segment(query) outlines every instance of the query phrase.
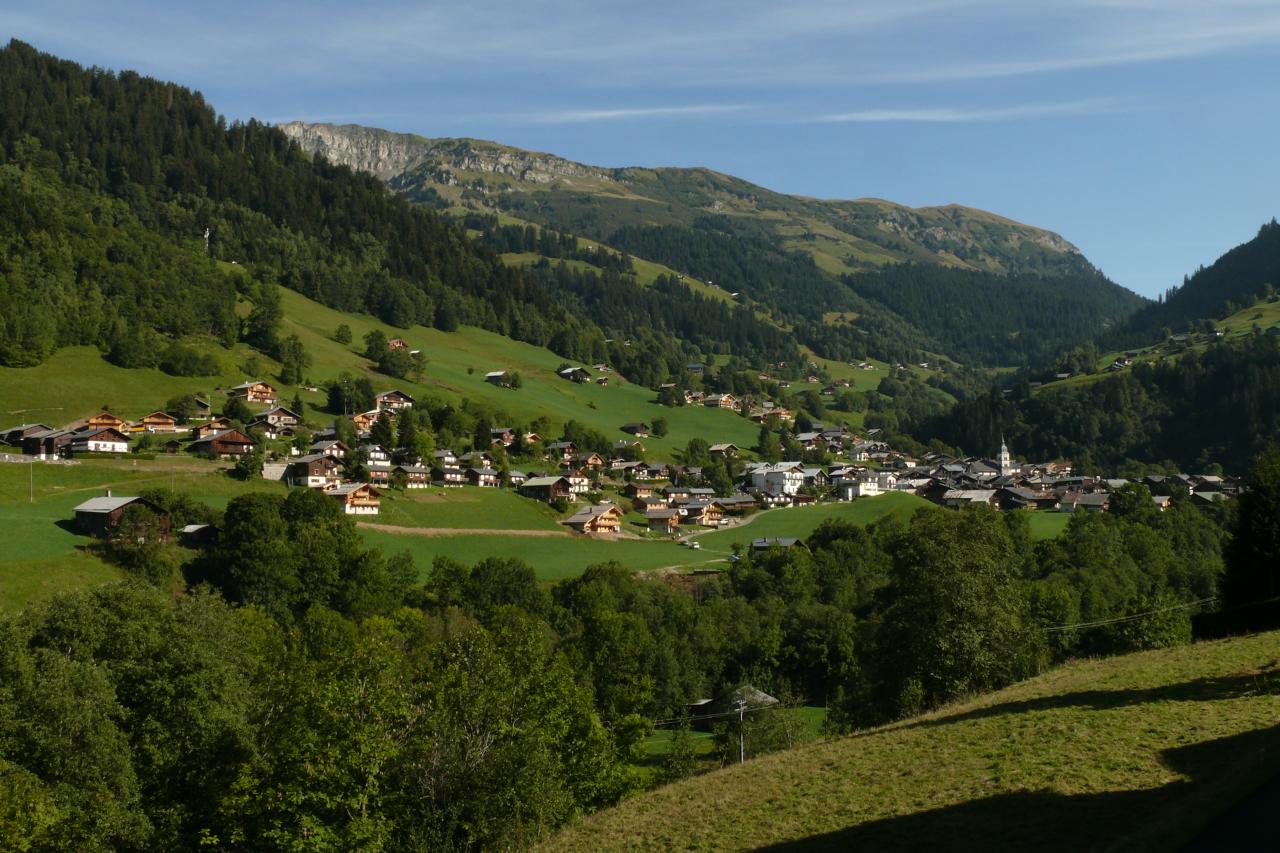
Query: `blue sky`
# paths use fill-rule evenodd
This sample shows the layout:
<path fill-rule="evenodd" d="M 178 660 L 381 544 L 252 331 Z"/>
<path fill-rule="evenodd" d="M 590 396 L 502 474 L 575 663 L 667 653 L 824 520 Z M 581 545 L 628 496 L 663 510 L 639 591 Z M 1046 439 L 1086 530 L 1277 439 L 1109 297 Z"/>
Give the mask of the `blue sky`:
<path fill-rule="evenodd" d="M 598 165 L 704 165 L 786 192 L 833 198 L 880 197 L 916 206 L 959 202 L 1061 232 L 1118 283 L 1152 296 L 1250 236 L 1280 210 L 1275 150 L 1280 132 L 1280 3 L 1273 0 L 844 0 L 629 2 L 336 2 L 101 3 L 0 1 L 0 33 L 85 64 L 131 69 L 196 87 L 228 118 L 352 122 L 435 136 L 473 136 L 540 150 Z"/>

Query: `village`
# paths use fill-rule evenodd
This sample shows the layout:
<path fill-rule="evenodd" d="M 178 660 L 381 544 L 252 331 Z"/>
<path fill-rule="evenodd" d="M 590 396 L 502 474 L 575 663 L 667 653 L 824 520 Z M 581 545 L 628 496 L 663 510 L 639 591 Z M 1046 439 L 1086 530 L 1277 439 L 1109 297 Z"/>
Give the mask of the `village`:
<path fill-rule="evenodd" d="M 934 452 L 916 458 L 892 448 L 875 429 L 862 431 L 805 420 L 805 431 L 794 431 L 795 417 L 784 407 L 770 403 L 748 404 L 728 394 L 659 387 L 659 396 L 677 395 L 679 404 L 730 409 L 778 433 L 780 443 L 801 458 L 770 462 L 730 442 L 707 443 L 706 455 L 721 475 L 714 484 L 703 464 L 646 461 L 645 441 L 656 427 L 646 422 L 622 423 L 610 454 L 586 448 L 567 438 L 553 439 L 507 426 L 491 427 L 488 447 L 437 448 L 426 458 L 373 436 L 399 436 L 394 420 L 415 405 L 413 397 L 395 388 L 375 393 L 372 410 L 338 418 L 332 426 L 312 431 L 301 413 L 281 404 L 279 391 L 268 382 L 252 380 L 226 390 L 226 403 L 216 415 L 210 401 L 195 396 L 192 413 L 154 411 L 131 420 L 106 411 L 62 427 L 32 422 L 0 429 L 0 441 L 33 461 L 122 456 L 142 458 L 181 453 L 250 465 L 253 474 L 294 487 L 316 489 L 338 501 L 346 515 L 377 516 L 387 495 L 430 489 L 504 489 L 554 508 L 566 529 L 591 537 L 635 536 L 680 539 L 697 548 L 693 533 L 741 524 L 757 511 L 855 500 L 893 493 L 917 495 L 936 505 L 953 508 L 982 503 L 1002 512 L 1107 512 L 1113 492 L 1131 482 L 1074 472 L 1070 461 L 1018 462 L 1003 442 L 995 458 L 960 458 Z M 1204 475 L 1148 476 L 1141 480 L 1159 509 L 1167 508 L 1175 493 L 1187 495 L 1198 505 L 1210 505 L 1238 492 L 1242 485 L 1230 476 Z M 84 531 L 105 536 L 131 498 L 107 496 L 76 507 Z M 574 382 L 606 382 L 608 365 L 560 368 L 560 378 Z M 511 377 L 505 370 L 486 373 L 483 381 L 500 385 Z M 762 539 L 751 544 L 757 548 L 800 543 Z"/>

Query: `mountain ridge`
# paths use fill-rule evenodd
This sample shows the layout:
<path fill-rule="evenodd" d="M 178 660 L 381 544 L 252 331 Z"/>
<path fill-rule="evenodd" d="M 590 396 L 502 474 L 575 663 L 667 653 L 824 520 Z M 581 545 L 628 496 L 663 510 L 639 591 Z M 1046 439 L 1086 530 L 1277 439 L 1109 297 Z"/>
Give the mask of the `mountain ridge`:
<path fill-rule="evenodd" d="M 1002 215 L 956 203 L 914 207 L 879 198 L 831 199 L 777 192 L 708 167 L 600 167 L 579 163 L 550 153 L 529 151 L 500 143 L 470 138 L 435 138 L 350 124 L 288 122 L 277 127 L 308 151 L 336 163 L 374 174 L 408 195 L 432 189 L 451 206 L 504 210 L 519 215 L 501 196 L 540 191 L 562 196 L 585 192 L 598 197 L 618 197 L 664 205 L 668 210 L 645 210 L 644 224 L 662 225 L 677 219 L 686 223 L 701 214 L 729 213 L 763 220 L 790 248 L 808 251 L 828 272 L 861 271 L 894 262 L 915 261 L 994 272 L 1027 271 L 1027 267 L 1077 271 L 1091 265 L 1076 246 L 1053 231 L 1021 223 Z M 579 222 L 578 233 L 604 240 L 608 218 Z M 568 228 L 563 216 L 526 217 L 549 227 Z M 498 178 L 502 193 L 494 196 L 484 177 Z"/>

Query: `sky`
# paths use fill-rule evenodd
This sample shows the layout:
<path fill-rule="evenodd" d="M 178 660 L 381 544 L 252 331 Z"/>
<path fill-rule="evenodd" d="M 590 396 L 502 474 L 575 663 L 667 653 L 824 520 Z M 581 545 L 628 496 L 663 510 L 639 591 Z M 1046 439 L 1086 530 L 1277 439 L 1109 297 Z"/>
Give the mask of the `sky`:
<path fill-rule="evenodd" d="M 1114 281 L 1152 297 L 1251 236 L 1280 211 L 1277 141 L 1280 135 L 1280 0 L 704 0 L 602 0 L 287 2 L 39 2 L 0 0 L 0 34 L 86 65 L 129 69 L 196 88 L 228 119 L 354 123 L 425 135 L 485 138 L 601 166 L 705 166 L 784 192 L 829 198 L 879 197 L 914 206 L 956 203 L 984 209 L 1063 234 Z"/>

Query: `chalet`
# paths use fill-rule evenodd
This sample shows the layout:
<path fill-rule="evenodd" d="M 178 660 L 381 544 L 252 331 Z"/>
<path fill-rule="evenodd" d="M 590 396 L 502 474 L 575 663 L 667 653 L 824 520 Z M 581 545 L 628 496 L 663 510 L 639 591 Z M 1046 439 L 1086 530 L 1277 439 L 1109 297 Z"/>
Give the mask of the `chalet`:
<path fill-rule="evenodd" d="M 593 452 L 584 454 L 576 454 L 568 460 L 568 464 L 572 467 L 589 470 L 600 470 L 606 467 L 606 462 L 598 453 Z"/>
<path fill-rule="evenodd" d="M 260 433 L 262 437 L 268 440 L 275 440 L 283 436 L 293 436 L 293 429 L 288 427 L 282 429 L 277 427 L 265 419 L 260 417 L 253 420 L 245 425 L 246 432 L 253 433 Z"/>
<path fill-rule="evenodd" d="M 771 496 L 796 494 L 804 484 L 804 468 L 799 462 L 782 462 L 775 464 L 758 464 L 749 469 L 750 480 L 752 488 Z"/>
<path fill-rule="evenodd" d="M 817 487 L 825 487 L 830 485 L 830 479 L 826 472 L 820 467 L 814 467 L 808 466 L 803 469 L 805 484 Z"/>
<path fill-rule="evenodd" d="M 42 424 L 23 424 L 7 428 L 0 432 L 0 441 L 10 446 L 21 447 L 26 437 L 37 433 L 45 433 L 51 431 L 52 427 Z"/>
<path fill-rule="evenodd" d="M 321 453 L 314 453 L 294 460 L 287 467 L 285 477 L 286 482 L 291 485 L 313 488 L 325 488 L 340 484 L 340 465 L 334 457 Z"/>
<path fill-rule="evenodd" d="M 268 383 L 254 380 L 235 386 L 227 391 L 230 397 L 243 399 L 247 403 L 273 406 L 277 405 L 278 397 L 276 389 Z"/>
<path fill-rule="evenodd" d="M 612 368 L 606 363 L 598 363 L 593 365 L 594 370 L 599 373 L 606 373 L 611 372 Z"/>
<path fill-rule="evenodd" d="M 510 374 L 506 371 L 493 371 L 485 374 L 484 381 L 500 387 L 510 387 L 511 383 Z"/>
<path fill-rule="evenodd" d="M 616 455 L 624 454 L 631 455 L 642 455 L 646 452 L 646 448 L 640 441 L 624 440 L 618 440 L 613 443 L 612 448 L 612 452 Z"/>
<path fill-rule="evenodd" d="M 203 439 L 232 428 L 232 422 L 229 418 L 223 417 L 219 417 L 213 419 L 206 423 L 193 427 L 190 431 L 190 435 L 193 440 Z"/>
<path fill-rule="evenodd" d="M 127 422 L 123 419 L 109 412 L 104 411 L 88 419 L 85 424 L 85 428 L 92 429 L 99 429 L 108 428 L 122 431 L 127 427 Z"/>
<path fill-rule="evenodd" d="M 487 467 L 482 468 L 469 468 L 466 472 L 467 481 L 474 486 L 492 488 L 497 488 L 500 484 L 500 476 L 497 471 Z"/>
<path fill-rule="evenodd" d="M 1109 509 L 1110 495 L 1104 492 L 1086 493 L 1072 491 L 1062 494 L 1059 503 L 1059 510 L 1063 512 L 1073 512 L 1077 509 L 1083 509 L 1089 512 L 1105 512 Z"/>
<path fill-rule="evenodd" d="M 649 510 L 645 512 L 645 518 L 649 530 L 666 533 L 675 533 L 679 529 L 681 517 L 679 509 L 666 508 Z"/>
<path fill-rule="evenodd" d="M 740 515 L 757 506 L 757 502 L 755 498 L 749 495 L 743 494 L 736 494 L 731 496 L 722 498 L 717 498 L 716 503 L 720 505 L 723 511 L 728 514 Z"/>
<path fill-rule="evenodd" d="M 387 341 L 387 345 L 388 349 L 398 350 L 399 349 L 409 349 L 409 344 L 401 338 L 393 338 Z"/>
<path fill-rule="evenodd" d="M 490 430 L 491 445 L 500 445 L 504 447 L 511 445 L 515 439 L 515 432 L 509 427 L 497 427 Z"/>
<path fill-rule="evenodd" d="M 726 409 L 735 409 L 737 406 L 737 399 L 731 394 L 726 393 L 724 394 L 712 394 L 707 396 L 703 401 L 703 406 Z"/>
<path fill-rule="evenodd" d="M 42 458 L 55 458 L 66 453 L 75 438 L 75 433 L 68 430 L 58 429 L 52 429 L 43 431 L 31 433 L 25 436 L 22 441 L 23 453 Z"/>
<path fill-rule="evenodd" d="M 766 537 L 762 538 L 753 539 L 751 543 L 751 549 L 756 552 L 763 552 L 775 548 L 786 550 L 794 548 L 802 548 L 806 547 L 801 539 L 796 538 L 786 537 Z"/>
<path fill-rule="evenodd" d="M 87 428 L 75 433 L 70 445 L 70 450 L 73 454 L 78 453 L 128 453 L 128 437 L 118 429 L 112 428 Z"/>
<path fill-rule="evenodd" d="M 467 482 L 467 475 L 461 468 L 447 465 L 435 465 L 431 471 L 433 484 L 446 487 L 463 487 Z"/>
<path fill-rule="evenodd" d="M 200 417 L 207 417 L 211 414 L 212 410 L 211 404 L 206 400 L 200 397 L 194 397 L 193 399 L 195 411 Z"/>
<path fill-rule="evenodd" d="M 217 528 L 209 524 L 196 524 L 192 523 L 184 526 L 179 532 L 179 538 L 182 545 L 189 548 L 198 549 L 211 544 L 216 538 Z"/>
<path fill-rule="evenodd" d="M 620 429 L 624 432 L 628 433 L 639 438 L 649 437 L 651 429 L 648 424 L 641 422 L 631 422 L 623 425 Z"/>
<path fill-rule="evenodd" d="M 518 487 L 523 484 L 529 479 L 526 473 L 516 470 L 512 470 L 507 473 L 508 483 L 513 486 Z"/>
<path fill-rule="evenodd" d="M 573 496 L 589 493 L 591 487 L 591 481 L 582 470 L 572 469 L 565 472 L 564 474 L 570 485 L 570 491 Z"/>
<path fill-rule="evenodd" d="M 949 489 L 942 495 L 942 505 L 949 507 L 956 508 L 969 505 L 986 504 L 993 507 L 999 502 L 999 491 L 989 489 Z"/>
<path fill-rule="evenodd" d="M 366 483 L 349 483 L 338 485 L 328 489 L 323 492 L 342 503 L 344 514 L 355 515 L 378 515 L 380 508 L 380 492 L 373 486 Z"/>
<path fill-rule="evenodd" d="M 669 508 L 669 504 L 665 499 L 655 496 L 649 497 L 639 497 L 633 500 L 632 505 L 637 512 L 646 513 L 651 510 Z"/>
<path fill-rule="evenodd" d="M 655 488 L 651 485 L 635 483 L 633 482 L 624 487 L 621 492 L 623 496 L 632 499 L 652 497 L 655 492 Z"/>
<path fill-rule="evenodd" d="M 256 443 L 253 438 L 238 430 L 230 429 L 192 442 L 188 447 L 189 452 L 200 454 L 208 454 L 220 457 L 240 456 L 248 453 L 252 450 Z"/>
<path fill-rule="evenodd" d="M 425 488 L 430 487 L 431 471 L 424 466 L 402 464 L 396 466 L 393 470 L 393 474 L 401 474 L 404 478 L 406 488 Z"/>
<path fill-rule="evenodd" d="M 108 539 L 115 531 L 119 525 L 127 508 L 133 505 L 146 506 L 157 514 L 156 522 L 158 526 L 155 532 L 159 541 L 167 541 L 170 530 L 170 519 L 157 507 L 144 499 L 136 496 L 127 496 L 113 497 L 108 491 L 107 496 L 92 498 L 78 505 L 74 509 L 76 527 L 81 533 Z"/>
<path fill-rule="evenodd" d="M 662 489 L 663 496 L 670 501 L 676 501 L 690 499 L 692 496 L 690 487 L 679 485 L 673 485 Z"/>
<path fill-rule="evenodd" d="M 602 386 L 607 386 L 609 382 L 609 378 L 603 376 L 595 379 L 595 384 Z"/>
<path fill-rule="evenodd" d="M 567 367 L 558 371 L 558 374 L 561 378 L 578 383 L 583 383 L 591 381 L 592 377 L 590 371 L 583 367 Z"/>
<path fill-rule="evenodd" d="M 375 395 L 375 409 L 386 410 L 398 411 L 412 408 L 415 402 L 412 397 L 397 389 L 381 392 Z"/>
<path fill-rule="evenodd" d="M 360 446 L 359 450 L 364 453 L 366 461 L 370 463 L 381 464 L 391 463 L 391 454 L 379 444 L 366 444 Z"/>
<path fill-rule="evenodd" d="M 161 451 L 168 454 L 176 454 L 181 450 L 182 446 L 181 442 L 176 439 L 170 439 L 161 445 Z"/>
<path fill-rule="evenodd" d="M 164 432 L 171 433 L 176 431 L 178 422 L 176 417 L 161 411 L 157 411 L 144 416 L 139 423 L 142 430 L 149 433 Z"/>
<path fill-rule="evenodd" d="M 685 521 L 691 524 L 714 527 L 719 526 L 723 518 L 724 512 L 723 507 L 715 500 L 693 500 L 680 507 Z"/>
<path fill-rule="evenodd" d="M 561 476 L 551 476 L 547 477 L 536 477 L 528 479 L 519 487 L 519 495 L 550 503 L 558 500 L 571 498 L 570 484 L 568 478 Z"/>
<path fill-rule="evenodd" d="M 620 529 L 623 513 L 619 508 L 611 504 L 603 504 L 583 508 L 563 522 L 576 531 L 582 533 L 617 533 Z"/>
<path fill-rule="evenodd" d="M 1038 491 L 1019 486 L 1005 486 L 999 490 L 999 504 L 1001 509 L 1006 510 L 1024 509 L 1031 510 L 1053 510 L 1059 507 L 1059 499 L 1056 493 L 1051 490 Z"/>
<path fill-rule="evenodd" d="M 298 414 L 287 408 L 277 406 L 259 416 L 259 419 L 264 420 L 276 427 L 297 427 L 301 422 L 301 418 Z"/>
<path fill-rule="evenodd" d="M 740 449 L 735 445 L 731 443 L 718 443 L 710 446 L 709 451 L 712 456 L 717 456 L 729 458 L 734 458 L 739 455 Z"/>
<path fill-rule="evenodd" d="M 329 456 L 335 459 L 345 459 L 349 449 L 342 441 L 334 439 L 329 439 L 312 442 L 309 449 L 312 454 L 320 454 Z"/>
<path fill-rule="evenodd" d="M 565 462 L 569 462 L 577 451 L 577 447 L 575 443 L 571 441 L 558 441 L 548 443 L 546 447 L 549 458 L 558 456 Z"/>
<path fill-rule="evenodd" d="M 354 415 L 350 418 L 357 433 L 362 435 L 371 432 L 373 426 L 381 413 L 376 409 Z"/>

